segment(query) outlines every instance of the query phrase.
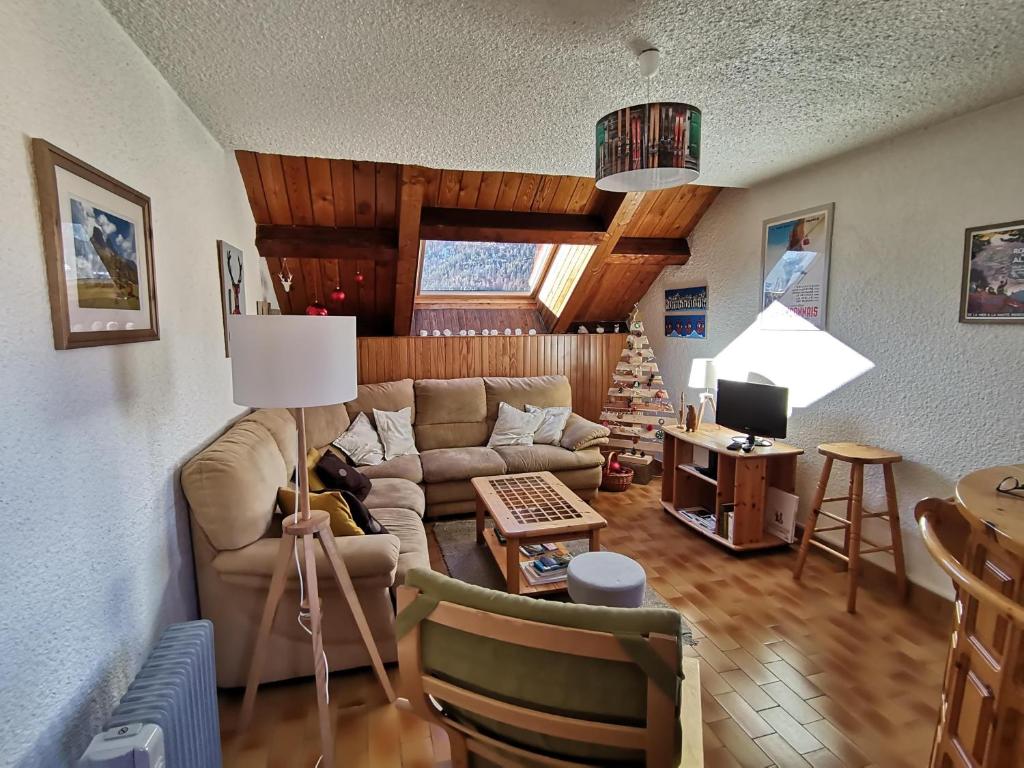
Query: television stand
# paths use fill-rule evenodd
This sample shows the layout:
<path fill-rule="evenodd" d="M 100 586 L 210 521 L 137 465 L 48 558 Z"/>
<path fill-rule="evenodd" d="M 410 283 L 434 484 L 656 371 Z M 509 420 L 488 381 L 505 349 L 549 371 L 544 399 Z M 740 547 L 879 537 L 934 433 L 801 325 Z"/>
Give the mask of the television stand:
<path fill-rule="evenodd" d="M 692 433 L 671 424 L 664 427 L 664 474 L 662 488 L 662 505 L 667 512 L 688 527 L 731 551 L 747 551 L 787 546 L 786 542 L 765 532 L 765 514 L 768 488 L 773 487 L 795 494 L 797 458 L 804 450 L 778 441 L 748 453 L 731 449 L 735 432 L 715 424 L 705 424 Z M 710 463 L 718 466 L 713 478 L 694 465 L 694 448 L 707 450 Z M 701 508 L 714 516 L 714 529 L 710 530 L 683 511 Z M 729 512 L 732 516 L 731 536 L 728 523 Z"/>

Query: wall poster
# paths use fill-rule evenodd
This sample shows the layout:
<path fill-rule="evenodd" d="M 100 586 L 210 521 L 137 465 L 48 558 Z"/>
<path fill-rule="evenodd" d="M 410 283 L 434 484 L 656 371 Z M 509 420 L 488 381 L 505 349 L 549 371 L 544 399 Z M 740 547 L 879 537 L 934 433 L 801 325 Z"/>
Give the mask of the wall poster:
<path fill-rule="evenodd" d="M 967 229 L 965 235 L 964 260 L 960 317 L 960 322 L 1024 323 L 1024 220 Z"/>
<path fill-rule="evenodd" d="M 707 339 L 707 314 L 708 286 L 686 288 L 670 289 L 665 290 L 665 338 Z"/>
<path fill-rule="evenodd" d="M 804 210 L 765 221 L 763 225 L 762 248 L 762 313 L 776 302 L 789 309 L 791 314 L 806 321 L 818 329 L 825 329 L 832 227 L 834 212 L 834 202 L 823 206 Z M 772 320 L 762 315 L 762 323 L 775 323 L 778 315 L 770 313 Z M 782 330 L 794 328 L 791 323 L 777 328 Z"/>

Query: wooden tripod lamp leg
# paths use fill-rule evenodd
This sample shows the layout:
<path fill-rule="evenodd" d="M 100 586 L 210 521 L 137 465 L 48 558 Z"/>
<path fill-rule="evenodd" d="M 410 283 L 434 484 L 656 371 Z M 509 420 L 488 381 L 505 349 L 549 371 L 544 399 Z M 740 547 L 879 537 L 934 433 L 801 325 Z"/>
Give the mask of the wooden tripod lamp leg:
<path fill-rule="evenodd" d="M 305 557 L 306 581 L 310 605 L 310 624 L 316 684 L 319 727 L 321 740 L 322 768 L 334 768 L 334 743 L 332 723 L 328 701 L 328 676 L 323 647 L 321 605 L 319 598 L 314 545 L 312 536 L 307 534 L 301 538 Z"/>
<path fill-rule="evenodd" d="M 255 701 L 266 653 L 267 644 L 273 623 L 286 583 L 286 574 L 293 549 L 294 536 L 284 532 L 279 547 L 250 665 L 238 729 L 242 731 L 246 730 L 251 722 Z"/>
<path fill-rule="evenodd" d="M 394 702 L 395 696 L 377 647 L 366 620 L 347 569 L 336 548 L 333 535 L 328 522 L 318 529 L 316 534 L 327 557 L 341 593 L 350 609 L 360 635 L 369 655 L 375 672 L 389 702 Z"/>

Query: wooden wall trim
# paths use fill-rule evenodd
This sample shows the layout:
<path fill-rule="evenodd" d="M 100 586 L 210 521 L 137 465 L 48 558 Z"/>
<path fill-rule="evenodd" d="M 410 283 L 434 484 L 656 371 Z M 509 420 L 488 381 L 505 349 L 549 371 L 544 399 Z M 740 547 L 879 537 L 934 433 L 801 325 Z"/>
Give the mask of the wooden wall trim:
<path fill-rule="evenodd" d="M 363 337 L 358 339 L 358 379 L 360 383 L 375 383 L 406 378 L 420 379 L 431 378 L 445 379 L 479 376 L 533 376 L 559 374 L 567 376 L 572 388 L 574 410 L 586 418 L 598 421 L 616 365 L 626 344 L 626 334 L 571 334 L 499 337 Z"/>

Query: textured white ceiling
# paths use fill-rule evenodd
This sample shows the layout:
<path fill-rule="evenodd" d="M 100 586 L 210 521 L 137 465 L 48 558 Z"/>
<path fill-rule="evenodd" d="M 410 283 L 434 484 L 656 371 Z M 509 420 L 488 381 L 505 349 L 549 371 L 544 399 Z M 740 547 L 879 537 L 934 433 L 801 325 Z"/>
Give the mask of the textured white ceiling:
<path fill-rule="evenodd" d="M 692 0 L 588 0 L 440 0 L 433 2 L 390 0 L 102 0 L 186 102 L 226 147 L 270 152 L 424 164 L 436 167 L 593 175 L 593 123 L 604 113 L 645 99 L 631 48 L 646 40 L 663 50 L 662 70 L 651 86 L 652 99 L 690 102 L 703 110 L 702 184 L 747 185 L 867 143 L 1024 93 L 1024 2 L 1020 0 Z"/>

